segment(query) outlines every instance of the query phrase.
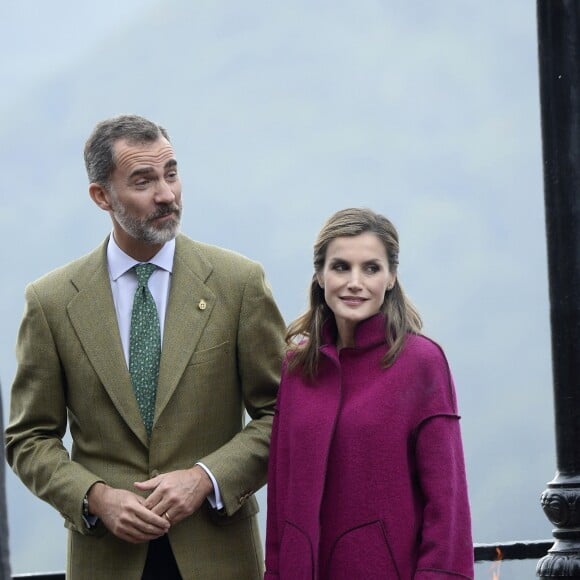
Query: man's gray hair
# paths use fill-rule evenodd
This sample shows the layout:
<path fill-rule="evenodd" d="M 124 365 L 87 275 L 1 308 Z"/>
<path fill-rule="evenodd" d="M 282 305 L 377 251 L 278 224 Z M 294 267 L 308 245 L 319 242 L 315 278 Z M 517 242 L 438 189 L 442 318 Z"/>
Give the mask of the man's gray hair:
<path fill-rule="evenodd" d="M 152 143 L 162 137 L 170 141 L 167 131 L 161 126 L 143 117 L 135 115 L 122 115 L 99 122 L 95 127 L 85 144 L 84 155 L 86 170 L 90 183 L 96 183 L 108 188 L 110 178 L 115 168 L 115 162 L 113 150 L 114 144 L 119 140 L 125 140 L 130 144 Z"/>

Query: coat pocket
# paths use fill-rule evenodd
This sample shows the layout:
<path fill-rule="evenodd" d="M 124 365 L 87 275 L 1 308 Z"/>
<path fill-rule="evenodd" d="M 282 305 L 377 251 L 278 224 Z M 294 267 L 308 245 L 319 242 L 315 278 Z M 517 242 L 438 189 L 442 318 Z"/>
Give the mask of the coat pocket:
<path fill-rule="evenodd" d="M 223 356 L 229 356 L 230 351 L 229 340 L 202 350 L 197 350 L 193 353 L 189 362 L 188 361 L 188 366 L 194 366 L 211 363 L 214 364 L 219 361 Z"/>
<path fill-rule="evenodd" d="M 284 529 L 280 540 L 279 557 L 279 576 L 280 580 L 312 580 L 314 576 L 313 569 L 314 569 L 313 552 L 310 540 L 304 532 L 290 522 L 285 522 Z"/>
<path fill-rule="evenodd" d="M 380 580 L 400 580 L 400 576 L 393 557 L 384 526 L 382 521 L 378 520 L 349 529 L 337 538 L 332 548 L 327 569 L 327 577 L 333 580 L 351 580 L 355 578 L 364 578 Z"/>

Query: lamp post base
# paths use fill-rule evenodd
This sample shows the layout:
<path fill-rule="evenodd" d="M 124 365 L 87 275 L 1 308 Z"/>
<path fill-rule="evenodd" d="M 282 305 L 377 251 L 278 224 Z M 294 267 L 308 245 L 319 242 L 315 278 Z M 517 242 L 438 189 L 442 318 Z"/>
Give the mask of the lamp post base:
<path fill-rule="evenodd" d="M 541 504 L 544 512 L 552 524 L 556 526 L 553 532 L 555 543 L 546 556 L 539 560 L 536 570 L 537 576 L 543 580 L 554 579 L 562 580 L 580 578 L 580 477 L 558 474 L 556 478 L 548 484 L 548 489 L 541 495 Z"/>

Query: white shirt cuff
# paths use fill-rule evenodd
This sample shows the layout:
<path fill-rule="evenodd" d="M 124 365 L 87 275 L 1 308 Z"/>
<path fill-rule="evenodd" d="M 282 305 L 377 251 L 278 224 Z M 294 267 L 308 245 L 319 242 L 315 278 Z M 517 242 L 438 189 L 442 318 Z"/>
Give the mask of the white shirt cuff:
<path fill-rule="evenodd" d="M 199 462 L 195 464 L 203 468 L 208 475 L 211 481 L 213 486 L 214 492 L 210 494 L 207 498 L 208 501 L 213 508 L 219 510 L 223 508 L 223 504 L 219 488 L 217 481 L 210 470 L 203 463 Z"/>

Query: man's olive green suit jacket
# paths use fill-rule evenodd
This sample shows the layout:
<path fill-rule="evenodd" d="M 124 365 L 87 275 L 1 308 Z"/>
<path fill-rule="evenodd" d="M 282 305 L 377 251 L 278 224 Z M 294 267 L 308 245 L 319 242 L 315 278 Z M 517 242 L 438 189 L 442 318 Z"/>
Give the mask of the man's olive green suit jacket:
<path fill-rule="evenodd" d="M 265 483 L 271 425 L 279 379 L 284 325 L 259 265 L 234 253 L 178 236 L 163 338 L 154 427 L 149 441 L 138 409 L 120 339 L 106 261 L 106 242 L 92 253 L 41 278 L 27 287 L 25 311 L 17 343 L 18 370 L 12 389 L 10 420 L 7 429 L 7 458 L 17 475 L 37 496 L 51 504 L 62 514 L 69 530 L 67 577 L 75 579 L 140 579 L 148 545 L 133 545 L 117 539 L 100 524 L 89 531 L 82 518 L 82 499 L 92 484 L 101 480 L 114 487 L 136 491 L 133 484 L 164 472 L 191 467 L 200 460 L 210 469 L 218 481 L 224 505 L 221 514 L 211 509 L 207 501 L 198 512 L 171 528 L 168 536 L 184 579 L 250 579 L 263 577 L 263 555 L 255 515 L 258 509 L 253 493 Z M 68 422 L 73 443 L 70 455 L 62 443 Z M 252 420 L 244 427 L 244 407 Z"/>

